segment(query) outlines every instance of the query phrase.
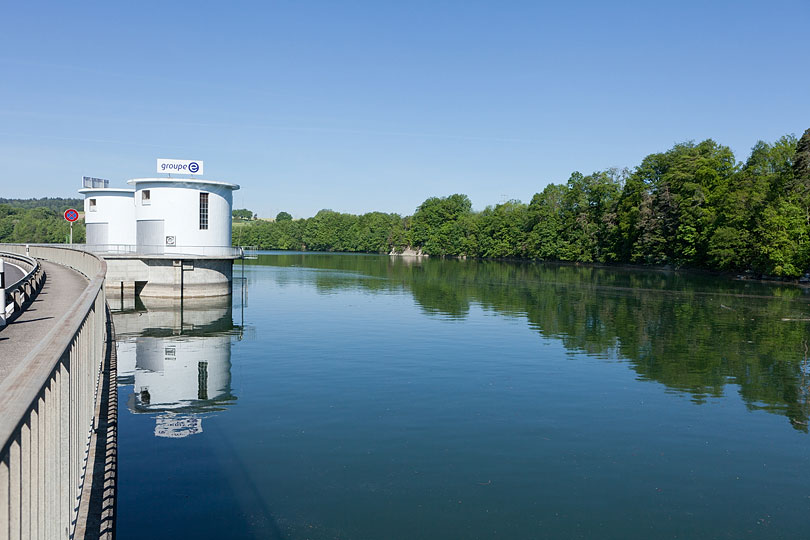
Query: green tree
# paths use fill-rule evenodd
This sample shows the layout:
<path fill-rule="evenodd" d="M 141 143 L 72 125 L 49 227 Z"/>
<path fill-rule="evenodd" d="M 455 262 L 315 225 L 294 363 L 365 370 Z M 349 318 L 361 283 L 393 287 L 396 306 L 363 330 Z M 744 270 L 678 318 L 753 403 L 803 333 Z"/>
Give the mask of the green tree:
<path fill-rule="evenodd" d="M 527 226 L 530 230 L 527 240 L 527 255 L 532 258 L 546 260 L 561 260 L 561 253 L 568 251 L 567 242 L 562 236 L 566 186 L 553 184 L 549 184 L 541 193 L 535 194 L 528 207 L 528 222 Z"/>
<path fill-rule="evenodd" d="M 469 237 L 474 234 L 473 223 L 469 218 L 471 213 L 471 203 L 468 197 L 462 194 L 455 194 L 450 196 L 441 198 L 435 197 L 429 198 L 420 205 L 412 218 L 410 231 L 411 245 L 421 248 L 427 254 L 440 256 L 451 255 L 467 255 L 466 250 L 473 240 Z"/>
<path fill-rule="evenodd" d="M 60 214 L 69 208 L 80 209 L 83 207 L 83 200 L 75 198 L 46 197 L 44 198 L 18 199 L 12 199 L 0 198 L 0 204 L 8 205 L 16 208 L 29 209 L 42 207 L 51 209 Z"/>
<path fill-rule="evenodd" d="M 497 258 L 514 258 L 526 256 L 529 227 L 529 217 L 528 206 L 515 199 L 492 207 L 487 207 L 476 219 L 477 246 L 473 254 L 484 257 Z"/>
<path fill-rule="evenodd" d="M 677 144 L 667 152 L 647 156 L 628 178 L 621 196 L 617 211 L 617 251 L 632 261 L 658 264 L 667 263 L 696 266 L 706 266 L 709 242 L 716 227 L 716 206 L 719 194 L 723 193 L 737 172 L 735 159 L 730 149 L 709 139 L 698 144 L 690 142 Z"/>
<path fill-rule="evenodd" d="M 12 207 L 8 205 L 0 205 L 0 241 L 19 243 L 66 243 L 69 236 L 70 224 L 63 217 L 62 212 L 58 212 L 48 207 L 36 207 L 28 209 L 21 207 Z M 85 239 L 85 228 L 83 220 L 73 223 L 73 243 L 83 243 Z"/>
<path fill-rule="evenodd" d="M 810 129 L 807 129 L 797 143 L 792 168 L 793 178 L 788 187 L 795 195 L 796 202 L 804 210 L 806 222 L 810 225 Z"/>
<path fill-rule="evenodd" d="M 246 220 L 250 220 L 254 218 L 254 213 L 247 209 L 233 209 L 232 212 L 232 217 L 239 219 Z"/>
<path fill-rule="evenodd" d="M 283 211 L 280 211 L 276 216 L 275 220 L 278 222 L 284 221 L 288 221 L 292 220 L 292 215 L 287 212 Z"/>
<path fill-rule="evenodd" d="M 808 241 L 808 232 L 804 212 L 799 206 L 781 197 L 763 210 L 760 223 L 754 233 L 761 239 L 758 248 L 758 255 L 763 263 L 761 267 L 764 272 L 781 277 L 799 277 L 807 267 L 807 259 L 806 248 Z"/>
<path fill-rule="evenodd" d="M 810 181 L 810 128 L 804 132 L 801 138 L 797 141 L 794 161 L 792 166 L 795 179 L 803 182 Z"/>
<path fill-rule="evenodd" d="M 617 259 L 613 248 L 616 225 L 616 206 L 621 190 L 624 175 L 617 170 L 607 170 L 584 176 L 578 172 L 573 173 L 569 179 L 563 203 L 563 233 L 565 241 L 560 252 L 560 259 L 587 262 L 604 262 Z"/>
<path fill-rule="evenodd" d="M 759 140 L 753 148 L 750 156 L 730 183 L 721 186 L 716 190 L 713 198 L 716 208 L 715 229 L 709 242 L 707 258 L 710 267 L 726 270 L 752 268 L 772 274 L 775 266 L 784 266 L 784 254 L 777 254 L 767 237 L 769 233 L 762 229 L 765 222 L 774 220 L 772 212 L 765 215 L 766 209 L 775 204 L 779 205 L 787 185 L 793 177 L 791 165 L 795 151 L 796 139 L 791 136 L 784 136 L 772 145 Z"/>

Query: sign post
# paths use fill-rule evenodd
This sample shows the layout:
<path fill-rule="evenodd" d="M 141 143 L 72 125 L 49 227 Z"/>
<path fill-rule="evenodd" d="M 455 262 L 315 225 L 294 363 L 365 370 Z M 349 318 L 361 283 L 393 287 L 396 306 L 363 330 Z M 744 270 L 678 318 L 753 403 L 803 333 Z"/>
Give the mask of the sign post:
<path fill-rule="evenodd" d="M 64 213 L 64 217 L 70 224 L 70 238 L 69 243 L 72 244 L 73 236 L 73 224 L 78 218 L 78 212 L 74 209 L 67 209 Z"/>

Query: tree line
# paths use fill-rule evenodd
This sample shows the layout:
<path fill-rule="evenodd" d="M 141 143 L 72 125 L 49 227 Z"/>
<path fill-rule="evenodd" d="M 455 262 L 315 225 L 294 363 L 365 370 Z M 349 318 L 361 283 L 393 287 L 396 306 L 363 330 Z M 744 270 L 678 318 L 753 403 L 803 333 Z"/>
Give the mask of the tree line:
<path fill-rule="evenodd" d="M 233 209 L 232 212 L 232 217 L 235 221 L 238 220 L 244 221 L 256 219 L 257 218 L 256 214 L 251 211 L 247 209 Z"/>
<path fill-rule="evenodd" d="M 799 139 L 789 134 L 772 143 L 758 142 L 744 162 L 737 162 L 731 149 L 712 140 L 681 143 L 664 152 L 648 155 L 633 169 L 609 169 L 585 175 L 575 171 L 565 184 L 549 184 L 527 204 L 514 200 L 473 212 L 469 197 L 461 194 L 426 199 L 410 217 L 378 212 L 356 215 L 323 210 L 309 219 L 254 222 L 234 230 L 234 243 L 268 249 L 395 253 L 411 248 L 432 256 L 523 259 L 599 263 L 666 265 L 727 271 L 746 271 L 785 278 L 797 278 L 810 269 L 810 128 Z"/>
<path fill-rule="evenodd" d="M 7 202 L 0 204 L 0 242 L 7 243 L 66 243 L 69 236 L 70 224 L 64 219 L 63 212 L 68 208 L 83 209 L 83 201 L 76 199 L 39 199 L 17 200 L 2 199 Z M 83 243 L 85 239 L 85 227 L 83 218 L 73 224 L 73 243 Z M 35 203 L 44 201 L 47 206 L 28 206 Z"/>
<path fill-rule="evenodd" d="M 61 213 L 70 208 L 81 210 L 83 207 L 83 200 L 78 198 L 46 197 L 42 198 L 14 199 L 4 198 L 0 197 L 0 205 L 6 205 L 18 208 L 28 209 L 44 207 L 55 211 Z"/>

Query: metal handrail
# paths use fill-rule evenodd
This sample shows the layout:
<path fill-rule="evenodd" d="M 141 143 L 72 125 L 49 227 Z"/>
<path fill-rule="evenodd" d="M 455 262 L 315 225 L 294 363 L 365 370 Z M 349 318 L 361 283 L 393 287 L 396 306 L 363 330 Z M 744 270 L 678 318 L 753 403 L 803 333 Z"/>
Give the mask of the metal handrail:
<path fill-rule="evenodd" d="M 85 473 L 101 370 L 103 363 L 107 311 L 104 282 L 107 266 L 104 260 L 88 252 L 72 249 L 31 245 L 29 255 L 74 268 L 89 278 L 89 283 L 72 305 L 39 343 L 0 384 L 0 527 L 0 539 L 28 538 L 69 539 L 73 537 Z M 21 252 L 26 247 L 3 245 L 4 250 Z"/>
<path fill-rule="evenodd" d="M 119 244 L 70 244 L 71 248 L 95 253 L 102 256 L 109 255 L 128 255 L 149 257 L 154 255 L 184 257 L 191 256 L 237 258 L 242 258 L 242 248 L 231 246 L 185 246 L 174 246 L 161 244 L 151 245 Z M 66 247 L 66 244 L 36 244 L 40 246 Z"/>

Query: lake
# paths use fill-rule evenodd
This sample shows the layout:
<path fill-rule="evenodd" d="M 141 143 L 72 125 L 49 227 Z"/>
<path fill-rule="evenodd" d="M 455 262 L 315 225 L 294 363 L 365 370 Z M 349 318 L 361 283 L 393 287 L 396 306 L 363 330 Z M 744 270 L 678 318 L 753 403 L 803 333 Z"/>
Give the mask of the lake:
<path fill-rule="evenodd" d="M 183 302 L 147 300 L 113 307 L 118 341 L 119 397 L 119 445 L 118 538 L 396 539 L 537 538 L 806 538 L 810 503 L 810 367 L 805 359 L 810 328 L 810 293 L 798 287 L 676 272 L 509 262 L 421 259 L 368 255 L 268 252 L 236 266 L 233 298 Z"/>

